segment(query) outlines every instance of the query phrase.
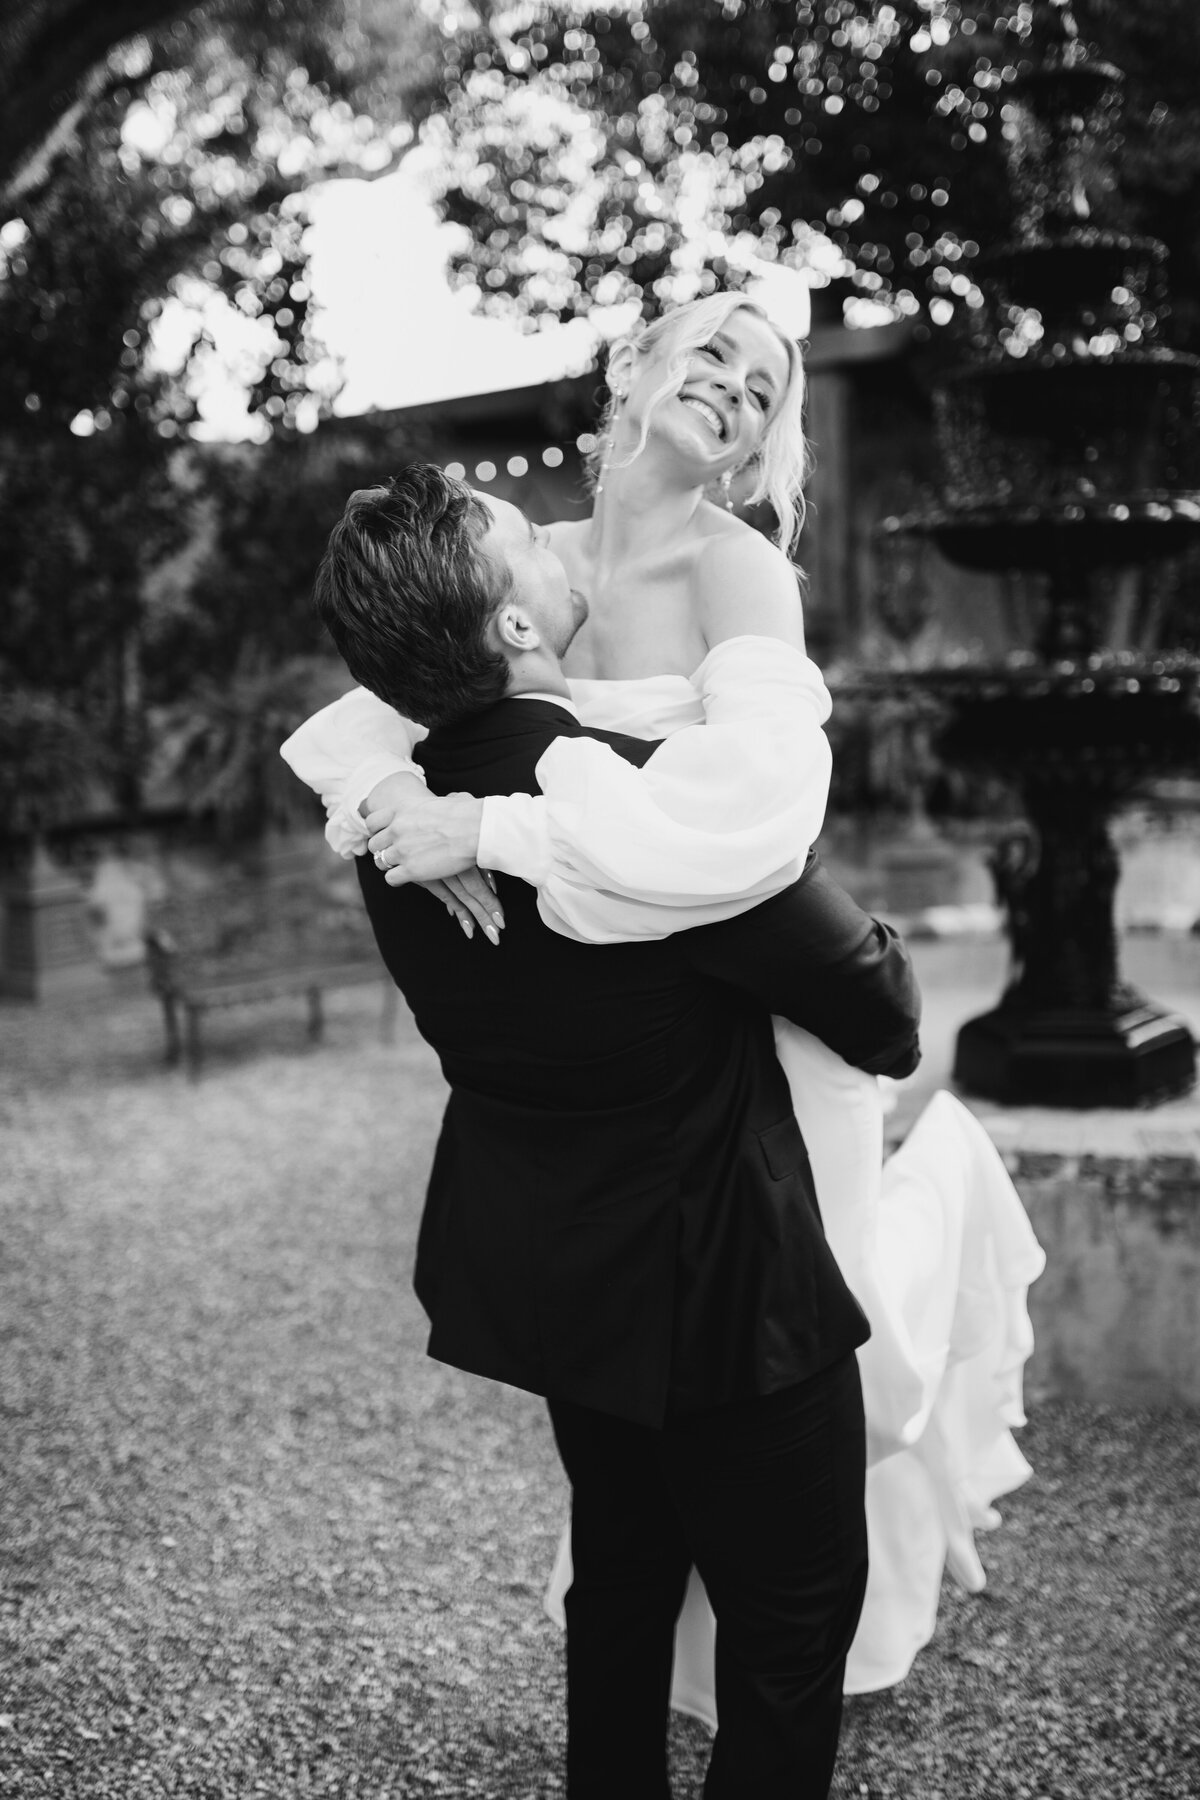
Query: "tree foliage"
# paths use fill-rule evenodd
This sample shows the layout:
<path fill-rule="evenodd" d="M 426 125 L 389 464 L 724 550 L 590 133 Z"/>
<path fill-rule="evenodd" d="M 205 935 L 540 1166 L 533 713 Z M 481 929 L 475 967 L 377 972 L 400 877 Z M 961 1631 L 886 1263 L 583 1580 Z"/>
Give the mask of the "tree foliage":
<path fill-rule="evenodd" d="M 310 799 L 278 756 L 279 745 L 311 712 L 344 691 L 349 681 L 341 664 L 332 657 L 312 603 L 313 575 L 349 490 L 376 480 L 387 448 L 369 426 L 350 422 L 312 437 L 280 432 L 264 446 L 211 445 L 186 452 L 185 476 L 194 523 L 187 554 L 149 583 L 144 614 L 143 665 L 154 746 L 150 777 L 182 788 L 193 811 L 213 813 L 230 836 L 252 834 L 266 823 L 285 825 L 310 812 Z"/>
<path fill-rule="evenodd" d="M 0 15 L 0 191 L 11 204 L 28 185 L 38 184 L 46 164 L 70 137 L 74 124 L 104 85 L 106 59 L 116 47 L 136 34 L 165 27 L 177 17 L 195 10 L 194 0 L 112 0 L 100 7 L 88 0 L 10 0 Z"/>
<path fill-rule="evenodd" d="M 103 752 L 76 709 L 46 693 L 13 686 L 0 677 L 0 828 L 18 835 L 32 834 L 62 822 L 72 810 L 83 808 L 95 796 L 97 781 L 105 776 Z"/>
<path fill-rule="evenodd" d="M 348 490 L 373 480 L 401 447 L 350 421 L 314 436 L 278 431 L 265 445 L 165 445 L 151 434 L 119 428 L 84 439 L 27 426 L 18 453 L 0 447 L 0 555 L 7 573 L 0 623 L 0 702 L 8 767 L 0 788 L 0 828 L 14 829 L 55 817 L 106 791 L 119 808 L 135 813 L 148 790 L 178 789 L 197 811 L 213 811 L 234 832 L 293 816 L 302 793 L 278 757 L 278 745 L 310 712 L 345 688 L 346 677 L 325 643 L 311 600 L 313 573 Z"/>
<path fill-rule="evenodd" d="M 54 155 L 0 233 L 0 418 L 28 411 L 65 423 L 84 412 L 102 430 L 122 411 L 139 412 L 169 434 L 196 416 L 187 358 L 173 377 L 149 351 L 156 320 L 171 297 L 194 301 L 191 355 L 201 358 L 212 348 L 203 328 L 204 303 L 219 294 L 262 327 L 249 404 L 268 421 L 295 419 L 308 393 L 332 380 L 311 329 L 306 271 L 304 185 L 324 175 L 377 170 L 392 163 L 410 135 L 401 113 L 408 74 L 419 72 L 425 27 L 415 5 L 393 6 L 381 36 L 368 31 L 380 9 L 365 10 L 361 0 L 304 0 L 283 10 L 272 0 L 226 0 L 196 10 L 155 36 L 141 36 L 115 48 L 95 75 L 88 104 L 73 124 L 72 144 Z"/>
<path fill-rule="evenodd" d="M 308 437 L 283 432 L 266 445 L 199 445 L 185 454 L 183 476 L 193 521 L 186 563 L 164 572 L 147 599 L 147 675 L 155 698 L 169 699 L 189 670 L 201 668 L 220 682 L 243 666 L 249 645 L 275 663 L 317 652 L 323 637 L 311 599 L 313 575 L 349 490 L 379 478 L 379 450 L 367 431 L 350 428 Z"/>
<path fill-rule="evenodd" d="M 193 63 L 197 45 L 214 37 L 258 65 L 280 55 L 334 93 L 352 91 L 367 116 L 384 114 L 421 60 L 421 48 L 414 40 L 414 16 L 409 7 L 386 0 L 103 0 L 6 0 L 0 15 L 0 190 L 11 204 L 42 183 L 59 155 L 72 148 L 75 128 L 97 102 L 125 79 L 120 52 L 136 40 L 150 43 L 164 67 L 186 68 Z"/>
<path fill-rule="evenodd" d="M 65 722 L 70 719 L 75 739 L 88 741 L 90 774 L 110 778 L 123 801 L 133 797 L 145 751 L 141 698 L 140 646 L 142 585 L 150 568 L 178 545 L 187 526 L 186 513 L 163 465 L 163 446 L 139 431 L 121 431 L 85 441 L 30 422 L 17 440 L 10 434 L 0 441 L 0 562 L 4 569 L 4 604 L 0 614 L 0 689 L 8 716 L 32 722 L 15 740 L 24 749 L 14 766 L 17 786 L 36 783 L 42 791 L 62 761 L 53 745 L 66 741 Z"/>
<path fill-rule="evenodd" d="M 312 547 L 311 519 L 324 516 L 289 457 L 295 424 L 311 423 L 335 387 L 311 323 L 303 187 L 321 176 L 389 167 L 411 135 L 401 116 L 408 78 L 418 70 L 425 26 L 415 0 L 223 0 L 200 7 L 92 6 L 84 23 L 66 0 L 25 0 L 4 10 L 1 94 L 38 87 L 43 153 L 23 161 L 19 197 L 0 218 L 0 543 L 5 577 L 0 627 L 0 681 L 10 713 L 31 719 L 17 787 L 68 767 L 65 755 L 49 754 L 65 720 L 93 747 L 92 768 L 112 773 L 119 802 L 134 807 L 150 755 L 148 707 L 180 701 L 190 685 L 232 678 L 222 634 L 240 628 L 264 667 L 291 654 L 273 617 L 286 568 L 292 633 L 305 613 L 315 554 L 299 580 L 297 558 Z M 258 332 L 245 372 L 252 406 L 282 441 L 268 467 L 282 472 L 263 519 L 247 518 L 250 495 L 265 504 L 264 483 L 239 470 L 238 485 L 198 484 L 179 445 L 196 418 L 195 370 L 209 352 L 205 308 L 222 299 Z M 244 581 L 231 574 L 233 559 L 193 599 L 177 588 L 169 621 L 153 603 L 155 574 L 221 506 L 226 534 L 241 525 Z M 164 27 L 129 39 L 130 22 L 147 27 L 154 12 Z M 173 356 L 163 345 L 167 323 L 183 345 Z M 270 568 L 252 547 L 271 544 Z M 97 58 L 84 70 L 80 42 Z"/>
<path fill-rule="evenodd" d="M 458 278 L 479 288 L 485 309 L 536 319 L 572 317 L 598 304 L 635 300 L 647 309 L 738 277 L 750 253 L 802 264 L 818 234 L 849 260 L 859 292 L 901 311 L 946 318 L 972 296 L 972 259 L 1011 230 L 1013 203 L 1004 160 L 1007 93 L 1055 9 L 1040 0 L 641 0 L 585 10 L 553 0 L 528 0 L 525 5 L 491 10 L 446 36 L 442 73 L 422 94 L 426 136 L 446 146 L 445 213 L 471 234 L 458 259 Z M 1160 235 L 1174 254 L 1178 332 L 1188 342 L 1200 340 L 1200 266 L 1194 225 L 1200 194 L 1200 13 L 1191 0 L 1147 0 L 1135 10 L 1114 0 L 1075 0 L 1080 34 L 1127 72 L 1126 121 L 1111 221 Z"/>

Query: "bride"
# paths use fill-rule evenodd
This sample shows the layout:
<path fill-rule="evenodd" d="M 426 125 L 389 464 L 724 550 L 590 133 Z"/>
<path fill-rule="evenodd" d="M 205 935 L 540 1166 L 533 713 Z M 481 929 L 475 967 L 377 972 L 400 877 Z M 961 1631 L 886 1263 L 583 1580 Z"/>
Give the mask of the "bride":
<path fill-rule="evenodd" d="M 472 930 L 467 902 L 495 941 L 503 918 L 487 887 L 462 888 L 454 874 L 473 861 L 532 881 L 543 917 L 554 929 L 588 942 L 664 935 L 744 910 L 796 878 L 821 827 L 829 779 L 828 692 L 805 652 L 797 577 L 787 554 L 795 538 L 806 459 L 800 351 L 744 296 L 718 295 L 670 311 L 612 349 L 607 372 L 609 395 L 593 463 L 595 506 L 590 518 L 550 526 L 550 542 L 590 610 L 566 660 L 573 695 L 585 724 L 669 741 L 640 772 L 594 741 L 562 738 L 538 764 L 541 795 L 470 800 L 428 796 L 410 754 L 424 733 L 360 688 L 315 715 L 282 748 L 287 762 L 327 803 L 330 842 L 346 856 L 371 849 L 393 880 L 425 879 Z M 794 1025 L 776 1020 L 776 1044 L 811 1161 L 827 1237 L 873 1329 L 860 1354 L 868 1432 L 869 1589 L 845 1676 L 848 1694 L 897 1684 L 933 1631 L 944 1568 L 973 1592 L 986 1583 L 974 1533 L 999 1523 L 991 1503 L 1030 1474 L 1011 1434 L 1022 1422 L 1022 1368 L 1032 1346 L 1025 1296 L 1044 1260 L 997 1152 L 973 1117 L 946 1092 L 935 1095 L 902 1147 L 884 1162 L 881 1086 Z M 713 1617 L 694 1573 L 677 1632 L 673 1703 L 713 1723 Z M 775 546 L 728 510 L 729 483 L 744 470 L 752 475 L 751 503 L 768 500 L 779 523 Z M 569 1527 L 546 1596 L 559 1622 L 570 1573 Z"/>

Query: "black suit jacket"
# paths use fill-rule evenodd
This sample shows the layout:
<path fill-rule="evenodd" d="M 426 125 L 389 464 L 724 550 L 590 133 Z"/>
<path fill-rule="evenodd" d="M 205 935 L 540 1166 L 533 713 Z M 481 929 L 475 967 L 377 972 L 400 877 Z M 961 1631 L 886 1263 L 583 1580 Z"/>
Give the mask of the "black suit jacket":
<path fill-rule="evenodd" d="M 444 909 L 418 888 L 390 888 L 369 857 L 358 858 L 359 879 L 383 957 L 440 1060 L 451 1089 L 419 1234 L 415 1286 L 431 1321 L 430 1354 L 461 1368 L 646 1423 L 797 1383 L 865 1340 L 869 1330 L 826 1245 L 806 1154 L 774 1047 L 768 1009 L 789 1015 L 863 1067 L 904 1074 L 915 1064 L 919 1000 L 900 940 L 861 912 L 814 861 L 796 885 L 737 919 L 651 942 L 587 947 L 550 931 L 538 916 L 534 889 L 500 876 L 506 923 L 498 948 L 478 934 L 468 943 Z M 568 712 L 546 702 L 515 698 L 425 740 L 419 753 L 433 791 L 536 792 L 535 764 L 556 735 L 584 733 Z M 654 745 L 591 732 L 640 764 Z"/>

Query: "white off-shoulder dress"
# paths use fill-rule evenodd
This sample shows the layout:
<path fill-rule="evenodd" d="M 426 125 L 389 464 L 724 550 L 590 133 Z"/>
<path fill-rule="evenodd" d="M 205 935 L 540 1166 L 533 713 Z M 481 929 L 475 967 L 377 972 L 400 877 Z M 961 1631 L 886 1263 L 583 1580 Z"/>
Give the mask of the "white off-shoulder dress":
<path fill-rule="evenodd" d="M 901 1681 L 934 1629 L 944 1569 L 972 1592 L 986 1584 L 974 1534 L 999 1522 L 992 1503 L 1031 1473 L 1011 1433 L 1024 1422 L 1021 1377 L 1033 1343 L 1025 1296 L 1045 1261 L 1001 1159 L 975 1117 L 947 1092 L 936 1093 L 899 1149 L 884 1162 L 880 1085 L 788 1021 L 775 1020 L 776 1045 L 809 1154 L 826 1234 L 873 1332 L 859 1354 L 868 1431 L 867 1510 L 870 1570 L 863 1614 L 847 1665 L 847 1693 L 881 1689 Z M 542 756 L 537 772 L 542 795 L 485 800 L 480 862 L 535 882 L 546 923 L 585 942 L 660 936 L 745 910 L 798 876 L 822 823 L 828 786 L 827 690 L 812 662 L 775 640 L 744 636 L 716 646 L 692 677 L 571 682 L 571 697 L 585 724 L 666 741 L 640 771 L 594 740 L 563 737 Z M 414 767 L 410 752 L 423 733 L 361 689 L 308 720 L 282 749 L 288 764 L 327 802 L 330 842 L 346 856 L 366 848 L 358 803 L 385 774 Z M 694 1573 L 677 1630 L 672 1704 L 714 1724 L 714 1621 L 701 1583 Z M 571 1568 L 568 1526 L 546 1594 L 547 1611 L 561 1623 Z"/>

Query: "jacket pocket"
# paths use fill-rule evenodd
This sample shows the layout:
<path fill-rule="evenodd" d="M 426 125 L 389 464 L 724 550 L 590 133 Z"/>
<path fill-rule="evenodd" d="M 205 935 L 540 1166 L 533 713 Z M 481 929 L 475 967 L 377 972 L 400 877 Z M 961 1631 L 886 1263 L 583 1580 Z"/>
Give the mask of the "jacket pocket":
<path fill-rule="evenodd" d="M 752 1134 L 758 1147 L 751 1157 L 754 1213 L 760 1229 L 776 1249 L 808 1238 L 812 1226 L 807 1217 L 812 1184 L 808 1155 L 799 1129 L 793 1117 Z"/>
<path fill-rule="evenodd" d="M 756 1134 L 768 1172 L 774 1181 L 781 1181 L 792 1175 L 806 1171 L 808 1166 L 808 1154 L 795 1117 L 789 1117 Z"/>

